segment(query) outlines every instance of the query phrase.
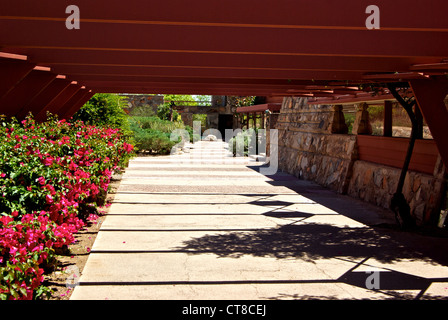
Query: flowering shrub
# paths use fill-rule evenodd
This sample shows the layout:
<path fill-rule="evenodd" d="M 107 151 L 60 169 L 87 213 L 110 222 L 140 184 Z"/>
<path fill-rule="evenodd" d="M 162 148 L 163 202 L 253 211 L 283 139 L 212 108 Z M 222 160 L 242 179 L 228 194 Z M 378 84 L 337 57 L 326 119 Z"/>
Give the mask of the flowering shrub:
<path fill-rule="evenodd" d="M 103 204 L 113 172 L 121 170 L 132 155 L 134 147 L 127 143 L 119 129 L 102 128 L 84 125 L 81 121 L 71 123 L 53 118 L 42 124 L 37 124 L 29 117 L 20 123 L 14 120 L 8 122 L 4 118 L 0 120 L 0 284 L 0 299 L 32 299 L 47 291 L 42 285 L 44 272 L 54 266 L 56 259 L 56 250 L 74 242 L 74 234 L 84 226 L 88 215 L 84 207 Z"/>

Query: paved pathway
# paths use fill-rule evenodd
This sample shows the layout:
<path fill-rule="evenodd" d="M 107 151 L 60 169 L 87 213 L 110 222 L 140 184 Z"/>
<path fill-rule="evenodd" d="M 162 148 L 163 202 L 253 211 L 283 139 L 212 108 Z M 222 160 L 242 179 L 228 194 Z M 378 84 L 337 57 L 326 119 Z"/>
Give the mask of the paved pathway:
<path fill-rule="evenodd" d="M 267 177 L 257 172 L 261 163 L 248 158 L 240 159 L 229 158 L 222 142 L 199 142 L 191 152 L 173 157 L 140 157 L 132 160 L 123 178 L 114 201 L 97 237 L 80 280 L 70 299 L 181 299 L 185 300 L 200 299 L 386 299 L 448 298 L 448 260 L 446 256 L 447 239 L 402 232 L 384 226 L 393 222 L 386 211 L 283 173 Z"/>

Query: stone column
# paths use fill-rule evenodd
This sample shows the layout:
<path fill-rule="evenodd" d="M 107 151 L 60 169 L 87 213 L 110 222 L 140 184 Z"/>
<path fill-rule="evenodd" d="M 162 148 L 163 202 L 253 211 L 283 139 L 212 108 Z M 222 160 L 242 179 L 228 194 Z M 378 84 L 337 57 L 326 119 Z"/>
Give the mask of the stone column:
<path fill-rule="evenodd" d="M 330 132 L 336 134 L 347 134 L 348 132 L 348 128 L 346 124 L 345 119 L 343 112 L 343 106 L 341 105 L 334 105 L 333 108 L 332 117 L 330 127 Z"/>
<path fill-rule="evenodd" d="M 355 120 L 352 131 L 353 134 L 370 135 L 372 134 L 372 128 L 369 119 L 369 114 L 367 110 L 368 106 L 368 104 L 366 103 L 362 103 L 357 109 Z"/>

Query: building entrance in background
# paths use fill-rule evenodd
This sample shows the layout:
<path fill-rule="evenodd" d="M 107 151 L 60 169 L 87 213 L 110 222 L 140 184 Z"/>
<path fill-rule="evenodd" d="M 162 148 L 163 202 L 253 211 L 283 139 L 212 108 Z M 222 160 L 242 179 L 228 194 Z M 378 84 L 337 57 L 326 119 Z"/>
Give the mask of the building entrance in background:
<path fill-rule="evenodd" d="M 233 115 L 231 114 L 219 114 L 218 125 L 218 129 L 221 133 L 221 135 L 224 142 L 225 140 L 225 129 L 233 129 Z"/>

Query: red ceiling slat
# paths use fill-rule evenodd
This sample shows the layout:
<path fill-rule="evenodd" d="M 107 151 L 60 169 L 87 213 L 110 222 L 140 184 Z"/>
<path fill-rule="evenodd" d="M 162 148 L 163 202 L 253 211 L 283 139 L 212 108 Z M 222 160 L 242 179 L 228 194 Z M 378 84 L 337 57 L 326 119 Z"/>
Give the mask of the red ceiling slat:
<path fill-rule="evenodd" d="M 359 30 L 305 29 L 289 29 L 265 28 L 261 31 L 256 28 L 183 26 L 85 23 L 81 29 L 74 32 L 65 28 L 60 21 L 33 21 L 0 19 L 0 36 L 4 46 L 24 47 L 68 47 L 92 49 L 136 51 L 169 52 L 197 52 L 274 55 L 290 55 L 299 57 L 303 55 L 332 56 L 356 56 L 411 57 L 428 56 L 444 58 L 448 49 L 447 35 L 448 29 L 444 32 L 420 32 L 382 31 L 380 36 L 364 27 Z M 398 39 L 401 45 L 393 45 Z"/>
<path fill-rule="evenodd" d="M 94 93 L 93 91 L 88 91 L 84 93 L 84 94 L 81 98 L 68 109 L 64 112 L 61 112 L 60 110 L 60 118 L 68 119 L 72 117 L 75 113 L 77 111 L 92 97 L 93 97 Z"/>
<path fill-rule="evenodd" d="M 40 64 L 58 68 L 84 66 L 137 67 L 186 68 L 190 67 L 223 69 L 227 68 L 256 69 L 264 70 L 268 69 L 291 70 L 297 69 L 302 70 L 337 70 L 373 72 L 402 71 L 408 71 L 409 66 L 419 62 L 432 63 L 440 62 L 439 58 L 426 57 L 422 58 L 376 57 L 363 57 L 329 56 L 324 58 L 312 55 L 302 55 L 299 60 L 296 56 L 283 55 L 279 57 L 277 56 L 250 54 L 241 55 L 231 54 L 207 53 L 165 52 L 126 51 L 82 50 L 75 48 L 34 48 L 30 49 L 9 47 L 2 50 L 32 54 L 33 60 Z"/>
<path fill-rule="evenodd" d="M 62 104 L 59 106 L 57 106 L 57 110 L 55 107 L 55 114 L 56 114 L 60 116 L 63 114 L 67 113 L 72 107 L 78 103 L 78 101 L 82 99 L 89 91 L 88 89 L 84 88 L 80 88 L 70 99 L 65 102 L 67 103 Z"/>
<path fill-rule="evenodd" d="M 52 73 L 44 71 L 33 70 L 7 94 L 0 100 L 0 112 L 8 116 L 12 116 L 16 114 L 22 107 L 28 103 L 48 86 L 56 77 L 56 75 Z"/>
<path fill-rule="evenodd" d="M 59 93 L 55 99 L 54 99 L 34 116 L 37 121 L 42 121 L 46 120 L 47 116 L 47 112 L 51 112 L 49 113 L 55 114 L 59 108 L 63 105 L 72 97 L 76 94 L 76 92 L 80 90 L 81 86 L 77 84 L 71 83 L 64 90 Z"/>
<path fill-rule="evenodd" d="M 14 115 L 19 119 L 23 119 L 30 111 L 34 115 L 38 114 L 42 110 L 61 93 L 64 89 L 70 85 L 70 81 L 62 79 L 55 79 L 38 95 L 32 99 L 29 103 L 25 104 L 20 111 L 19 111 Z"/>
<path fill-rule="evenodd" d="M 7 59 L 0 58 L 0 98 L 4 97 L 8 92 L 14 88 L 14 86 L 27 76 L 31 72 L 35 66 L 35 64 L 30 63 L 19 60 Z"/>
<path fill-rule="evenodd" d="M 121 1 L 89 0 L 77 0 L 75 4 L 79 6 L 83 19 L 96 19 L 123 20 L 131 23 L 146 22 L 151 21 L 164 23 L 169 22 L 185 22 L 201 24 L 205 23 L 212 24 L 217 23 L 293 27 L 364 27 L 366 17 L 365 12 L 366 8 L 370 3 L 357 0 L 347 0 L 342 3 L 337 1 L 329 0 L 312 1 L 296 0 L 258 0 L 256 6 L 252 0 L 228 0 L 224 1 L 194 0 L 189 1 L 179 0 L 151 1 L 127 0 L 125 6 Z M 447 28 L 446 14 L 448 6 L 445 0 L 412 1 L 404 0 L 376 0 L 374 4 L 381 8 L 381 20 L 384 28 L 430 28 L 434 29 Z M 41 0 L 37 1 L 6 1 L 0 4 L 0 11 L 2 16 L 23 16 L 46 17 L 65 19 L 65 8 L 74 2 L 67 0 Z"/>

